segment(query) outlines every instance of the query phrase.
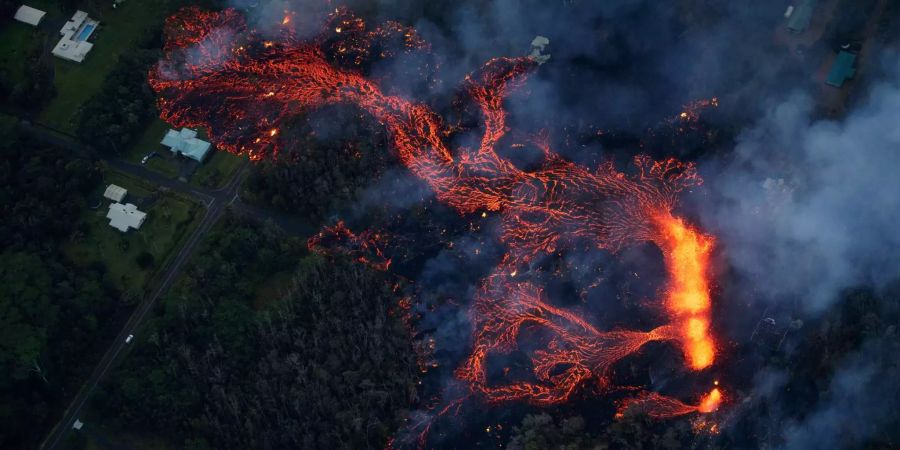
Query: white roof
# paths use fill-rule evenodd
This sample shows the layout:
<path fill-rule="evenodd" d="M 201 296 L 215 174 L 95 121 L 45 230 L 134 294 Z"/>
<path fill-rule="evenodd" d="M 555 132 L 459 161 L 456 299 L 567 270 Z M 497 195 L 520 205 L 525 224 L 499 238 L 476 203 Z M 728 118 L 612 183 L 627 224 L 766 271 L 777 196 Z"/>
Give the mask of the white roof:
<path fill-rule="evenodd" d="M 531 43 L 532 46 L 541 48 L 541 49 L 550 43 L 550 40 L 546 37 L 539 35 L 535 37 Z"/>
<path fill-rule="evenodd" d="M 170 129 L 162 139 L 161 144 L 170 148 L 173 153 L 180 153 L 201 163 L 212 145 L 208 142 L 197 138 L 197 132 L 191 129 L 183 128 L 179 131 Z"/>
<path fill-rule="evenodd" d="M 93 44 L 87 42 L 87 38 L 92 34 L 99 24 L 99 22 L 89 17 L 86 12 L 78 10 L 73 16 L 60 30 L 62 37 L 52 51 L 53 54 L 61 58 L 76 62 L 82 62 L 87 54 L 92 48 Z"/>
<path fill-rule="evenodd" d="M 549 39 L 543 36 L 536 36 L 531 43 L 531 51 L 528 57 L 539 64 L 546 63 L 550 58 L 550 53 L 544 53 L 547 46 L 550 42 Z"/>
<path fill-rule="evenodd" d="M 123 232 L 127 232 L 129 228 L 139 229 L 146 217 L 146 213 L 139 211 L 135 204 L 129 204 L 113 203 L 109 205 L 109 210 L 106 217 L 110 220 L 110 226 Z"/>
<path fill-rule="evenodd" d="M 69 31 L 74 32 L 88 19 L 88 14 L 83 11 L 79 10 L 74 13 L 72 17 L 63 27 L 60 31 L 60 34 L 65 34 Z"/>
<path fill-rule="evenodd" d="M 15 20 L 35 26 L 37 26 L 40 22 L 46 13 L 46 12 L 37 9 L 23 4 L 16 12 L 14 16 Z"/>
<path fill-rule="evenodd" d="M 127 194 L 127 190 L 121 187 L 114 184 L 110 184 L 106 189 L 103 195 L 104 197 L 117 202 L 121 202 Z"/>

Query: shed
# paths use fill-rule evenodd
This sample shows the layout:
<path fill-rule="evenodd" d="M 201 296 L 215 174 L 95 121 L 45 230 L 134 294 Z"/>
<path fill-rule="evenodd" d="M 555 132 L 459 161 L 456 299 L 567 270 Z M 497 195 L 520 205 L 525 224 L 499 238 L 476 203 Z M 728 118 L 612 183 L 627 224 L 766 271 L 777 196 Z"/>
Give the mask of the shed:
<path fill-rule="evenodd" d="M 15 20 L 34 26 L 40 25 L 39 24 L 47 12 L 23 4 L 19 7 L 14 16 Z"/>
<path fill-rule="evenodd" d="M 854 67 L 857 55 L 845 51 L 841 51 L 833 64 L 825 82 L 827 84 L 836 87 L 842 87 L 845 81 L 854 77 L 856 70 Z"/>
<path fill-rule="evenodd" d="M 124 199 L 127 194 L 127 190 L 121 187 L 114 184 L 110 184 L 106 189 L 103 195 L 106 198 L 111 200 L 115 202 L 120 202 Z"/>
<path fill-rule="evenodd" d="M 788 21 L 787 27 L 791 32 L 799 34 L 807 30 L 809 27 L 812 20 L 814 10 L 817 4 L 817 0 L 801 0 L 800 4 L 793 10 Z"/>

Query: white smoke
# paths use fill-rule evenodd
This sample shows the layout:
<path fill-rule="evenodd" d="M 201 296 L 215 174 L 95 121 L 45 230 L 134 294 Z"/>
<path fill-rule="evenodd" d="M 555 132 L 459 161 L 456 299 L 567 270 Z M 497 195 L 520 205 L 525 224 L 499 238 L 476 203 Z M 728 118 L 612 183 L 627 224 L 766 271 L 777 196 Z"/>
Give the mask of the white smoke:
<path fill-rule="evenodd" d="M 754 284 L 753 288 L 769 299 L 799 299 L 809 312 L 821 311 L 835 300 L 840 290 L 859 284 L 881 286 L 900 275 L 900 124 L 900 67 L 900 63 L 892 71 L 894 79 L 874 85 L 865 101 L 842 120 L 812 120 L 814 100 L 807 95 L 796 94 L 787 100 L 773 105 L 757 124 L 740 135 L 735 150 L 726 161 L 709 162 L 702 168 L 712 200 L 702 211 L 704 226 L 720 237 L 727 259 L 737 270 Z"/>

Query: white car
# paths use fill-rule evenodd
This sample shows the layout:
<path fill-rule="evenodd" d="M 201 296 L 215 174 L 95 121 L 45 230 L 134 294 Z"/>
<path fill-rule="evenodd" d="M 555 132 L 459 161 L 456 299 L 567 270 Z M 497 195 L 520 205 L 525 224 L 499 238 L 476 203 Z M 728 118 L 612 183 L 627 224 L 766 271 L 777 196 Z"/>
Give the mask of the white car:
<path fill-rule="evenodd" d="M 141 162 L 142 166 L 144 164 L 146 164 L 150 157 L 150 155 L 147 155 L 142 158 Z"/>
<path fill-rule="evenodd" d="M 134 336 L 133 334 L 129 334 L 126 338 L 125 343 L 127 344 L 131 342 L 133 340 Z"/>

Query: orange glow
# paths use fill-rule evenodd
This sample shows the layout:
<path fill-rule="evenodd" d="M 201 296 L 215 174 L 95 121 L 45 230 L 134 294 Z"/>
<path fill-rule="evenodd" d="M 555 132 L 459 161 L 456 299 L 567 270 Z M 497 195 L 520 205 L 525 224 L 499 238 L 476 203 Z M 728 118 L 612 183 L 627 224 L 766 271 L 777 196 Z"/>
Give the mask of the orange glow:
<path fill-rule="evenodd" d="M 625 400 L 620 404 L 615 417 L 620 420 L 628 411 L 636 411 L 644 413 L 652 417 L 662 419 L 674 417 L 691 413 L 697 413 L 706 414 L 714 412 L 719 408 L 723 399 L 722 391 L 716 387 L 701 398 L 698 404 L 694 405 L 684 403 L 676 399 L 653 392 L 641 392 L 636 396 Z"/>
<path fill-rule="evenodd" d="M 384 127 L 389 145 L 399 163 L 429 186 L 437 199 L 468 218 L 491 211 L 499 226 L 499 240 L 505 251 L 496 267 L 481 282 L 468 310 L 473 329 L 470 352 L 454 373 L 471 394 L 489 402 L 520 401 L 535 405 L 557 405 L 585 392 L 587 385 L 602 393 L 613 390 L 610 367 L 654 341 L 672 341 L 683 349 L 689 367 L 700 370 L 712 365 L 716 351 L 711 336 L 709 259 L 714 240 L 673 215 L 680 192 L 701 182 L 693 165 L 672 158 L 655 161 L 641 154 L 633 159 L 633 171 L 622 171 L 609 161 L 591 168 L 566 160 L 554 151 L 545 135 L 529 139 L 545 155 L 545 164 L 526 172 L 500 156 L 496 148 L 509 130 L 503 105 L 507 95 L 538 65 L 528 57 L 494 57 L 464 79 L 462 91 L 480 111 L 482 137 L 472 148 L 451 148 L 453 127 L 425 103 L 383 92 L 378 83 L 344 67 L 362 62 L 374 39 L 403 36 L 406 49 L 428 48 L 411 29 L 392 23 L 373 30 L 341 8 L 320 33 L 329 38 L 304 41 L 287 29 L 274 41 L 264 41 L 235 11 L 207 12 L 189 8 L 166 21 L 166 56 L 149 74 L 150 85 L 158 95 L 162 119 L 178 127 L 205 127 L 216 146 L 234 153 L 248 153 L 252 161 L 276 156 L 284 141 L 275 137 L 284 122 L 307 111 L 333 104 L 353 104 Z M 645 241 L 660 247 L 669 279 L 661 299 L 668 323 L 650 330 L 599 330 L 581 310 L 556 306 L 547 296 L 531 270 L 517 271 L 544 257 L 572 250 L 603 249 L 613 253 Z M 391 261 L 382 250 L 383 236 L 372 232 L 353 233 L 341 222 L 315 235 L 307 244 L 314 252 L 337 251 L 378 269 L 387 270 Z M 488 381 L 487 364 L 489 357 L 517 352 L 520 335 L 526 329 L 541 329 L 547 340 L 537 349 L 527 351 L 531 373 L 524 377 Z M 660 394 L 645 391 L 629 404 L 645 406 L 652 417 L 666 417 L 697 412 L 700 408 Z M 173 50 L 192 47 L 201 55 L 196 64 L 184 67 L 182 77 L 167 76 L 170 66 L 181 63 Z M 225 39 L 242 32 L 247 52 L 223 65 L 220 53 L 231 45 Z M 236 33 L 212 33 L 226 27 Z M 331 33 L 340 22 L 340 37 Z"/>
<path fill-rule="evenodd" d="M 662 230 L 662 248 L 670 278 L 667 294 L 666 306 L 676 323 L 680 323 L 682 330 L 682 344 L 692 369 L 704 369 L 713 363 L 715 350 L 713 341 L 709 334 L 709 319 L 711 303 L 708 277 L 709 259 L 714 243 L 714 238 L 702 234 L 686 225 L 683 220 L 667 214 L 659 216 L 657 220 Z"/>
<path fill-rule="evenodd" d="M 701 399 L 700 403 L 697 408 L 699 413 L 710 413 L 716 411 L 719 407 L 722 400 L 722 396 L 721 392 L 718 388 L 714 388 L 705 396 Z"/>
<path fill-rule="evenodd" d="M 282 25 L 286 25 L 290 23 L 291 19 L 290 15 L 285 15 L 282 21 Z"/>

